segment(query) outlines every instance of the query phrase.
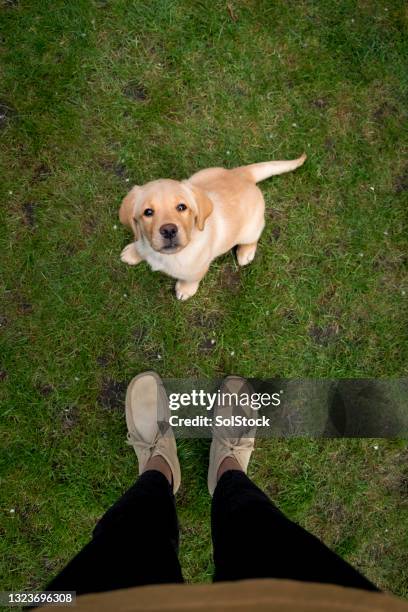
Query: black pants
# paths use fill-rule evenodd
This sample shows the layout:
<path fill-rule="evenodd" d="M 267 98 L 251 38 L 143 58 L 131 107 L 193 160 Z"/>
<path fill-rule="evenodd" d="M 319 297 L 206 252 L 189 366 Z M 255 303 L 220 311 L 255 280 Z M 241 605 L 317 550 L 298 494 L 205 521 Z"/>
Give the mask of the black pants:
<path fill-rule="evenodd" d="M 215 570 L 214 581 L 223 581 L 270 577 L 335 584 L 374 591 L 379 589 L 312 535 L 285 517 L 258 487 L 241 471 L 228 471 L 223 474 L 215 490 L 212 506 L 212 529 Z M 78 593 L 97 592 L 150 584 L 181 583 L 183 578 L 177 554 L 178 546 L 178 525 L 174 497 L 166 478 L 160 472 L 152 470 L 144 473 L 116 504 L 109 509 L 96 526 L 92 539 L 47 587 L 47 590 L 62 591 L 74 590 Z"/>

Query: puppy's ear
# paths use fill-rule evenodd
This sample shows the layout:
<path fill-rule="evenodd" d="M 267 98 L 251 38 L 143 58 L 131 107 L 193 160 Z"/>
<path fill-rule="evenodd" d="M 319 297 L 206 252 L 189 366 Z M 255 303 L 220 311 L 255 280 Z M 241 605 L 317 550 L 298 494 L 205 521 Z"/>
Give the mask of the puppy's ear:
<path fill-rule="evenodd" d="M 204 230 L 205 220 L 209 217 L 213 210 L 213 204 L 204 191 L 196 187 L 193 187 L 192 190 L 193 191 L 197 207 L 197 226 L 200 231 Z"/>
<path fill-rule="evenodd" d="M 136 199 L 138 194 L 140 190 L 140 186 L 134 186 L 132 189 L 123 200 L 120 207 L 119 212 L 119 219 L 122 224 L 128 227 L 133 230 L 135 237 L 136 241 L 140 239 L 140 230 L 137 223 L 134 218 L 135 212 Z"/>

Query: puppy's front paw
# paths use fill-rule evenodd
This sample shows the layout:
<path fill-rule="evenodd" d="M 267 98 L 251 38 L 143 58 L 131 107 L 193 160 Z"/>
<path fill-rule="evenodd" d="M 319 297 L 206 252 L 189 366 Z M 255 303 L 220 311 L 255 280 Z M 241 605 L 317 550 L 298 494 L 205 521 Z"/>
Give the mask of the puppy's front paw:
<path fill-rule="evenodd" d="M 120 257 L 121 261 L 130 265 L 135 265 L 139 263 L 142 259 L 139 254 L 134 244 L 135 243 L 131 243 L 126 246 L 122 251 Z"/>
<path fill-rule="evenodd" d="M 188 299 L 193 296 L 196 292 L 199 286 L 199 282 L 195 282 L 177 281 L 175 288 L 176 294 L 177 299 L 184 301 Z"/>

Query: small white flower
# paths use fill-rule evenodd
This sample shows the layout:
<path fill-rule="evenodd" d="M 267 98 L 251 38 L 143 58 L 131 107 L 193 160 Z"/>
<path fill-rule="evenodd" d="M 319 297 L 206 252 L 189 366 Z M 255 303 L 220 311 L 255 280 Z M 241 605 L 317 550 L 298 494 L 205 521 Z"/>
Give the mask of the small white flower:
<path fill-rule="evenodd" d="M 124 292 L 123 297 L 127 298 L 127 294 L 125 293 Z"/>
<path fill-rule="evenodd" d="M 361 251 L 359 254 L 359 258 L 360 256 L 362 258 L 364 255 Z"/>
<path fill-rule="evenodd" d="M 389 531 L 387 527 L 385 530 L 385 533 L 389 533 L 387 532 Z"/>
<path fill-rule="evenodd" d="M 210 341 L 212 345 L 214 345 L 216 341 L 214 340 L 216 339 L 211 339 Z"/>
<path fill-rule="evenodd" d="M 403 288 L 401 291 L 401 295 L 405 296 L 406 294 L 406 292 Z"/>
<path fill-rule="evenodd" d="M 388 235 L 388 231 L 386 229 L 384 232 L 384 235 Z"/>
<path fill-rule="evenodd" d="M 74 380 L 78 382 L 80 380 L 79 377 L 75 376 L 74 379 Z"/>
<path fill-rule="evenodd" d="M 376 450 L 376 452 L 379 448 L 379 447 L 377 444 L 373 446 L 374 450 Z"/>
<path fill-rule="evenodd" d="M 292 127 L 295 127 L 296 129 L 297 125 L 296 123 L 292 123 Z"/>
<path fill-rule="evenodd" d="M 13 191 L 9 190 L 8 194 L 9 192 L 9 195 L 11 195 L 13 194 Z"/>
<path fill-rule="evenodd" d="M 351 21 L 353 24 L 355 22 L 354 18 L 352 18 Z"/>
<path fill-rule="evenodd" d="M 117 225 L 115 225 L 117 224 L 113 225 L 113 229 L 116 230 L 117 230 Z"/>
<path fill-rule="evenodd" d="M 159 354 L 157 354 L 157 359 L 160 360 L 162 359 L 162 356 Z"/>
<path fill-rule="evenodd" d="M 226 153 L 228 155 L 230 155 L 230 150 L 227 150 Z"/>
<path fill-rule="evenodd" d="M 125 181 L 126 182 L 128 183 L 130 180 L 129 178 L 126 178 Z"/>
<path fill-rule="evenodd" d="M 13 508 L 11 508 L 9 512 L 12 514 L 16 513 L 15 512 L 15 509 Z"/>
<path fill-rule="evenodd" d="M 230 353 L 231 356 L 234 356 L 235 354 L 234 350 L 233 352 L 232 350 Z"/>
<path fill-rule="evenodd" d="M 375 190 L 376 189 L 372 186 L 370 186 L 370 190 L 374 192 Z"/>

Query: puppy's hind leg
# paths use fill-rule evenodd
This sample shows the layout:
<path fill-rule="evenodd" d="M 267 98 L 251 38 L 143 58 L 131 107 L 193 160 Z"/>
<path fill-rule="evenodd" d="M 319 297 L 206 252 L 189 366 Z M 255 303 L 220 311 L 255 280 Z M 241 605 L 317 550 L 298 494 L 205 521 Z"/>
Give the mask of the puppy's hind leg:
<path fill-rule="evenodd" d="M 263 195 L 259 188 L 254 186 L 249 194 L 251 197 L 252 217 L 248 225 L 244 228 L 237 241 L 237 258 L 239 266 L 245 266 L 252 262 L 255 256 L 257 248 L 257 245 L 265 225 L 264 215 L 265 205 Z"/>
<path fill-rule="evenodd" d="M 257 247 L 257 242 L 249 244 L 244 244 L 238 245 L 237 250 L 237 258 L 239 266 L 244 266 L 252 262 L 253 258 L 254 259 Z"/>
<path fill-rule="evenodd" d="M 142 261 L 142 258 L 136 248 L 135 243 L 131 243 L 124 247 L 121 253 L 120 258 L 123 262 L 133 266 L 136 265 Z"/>

